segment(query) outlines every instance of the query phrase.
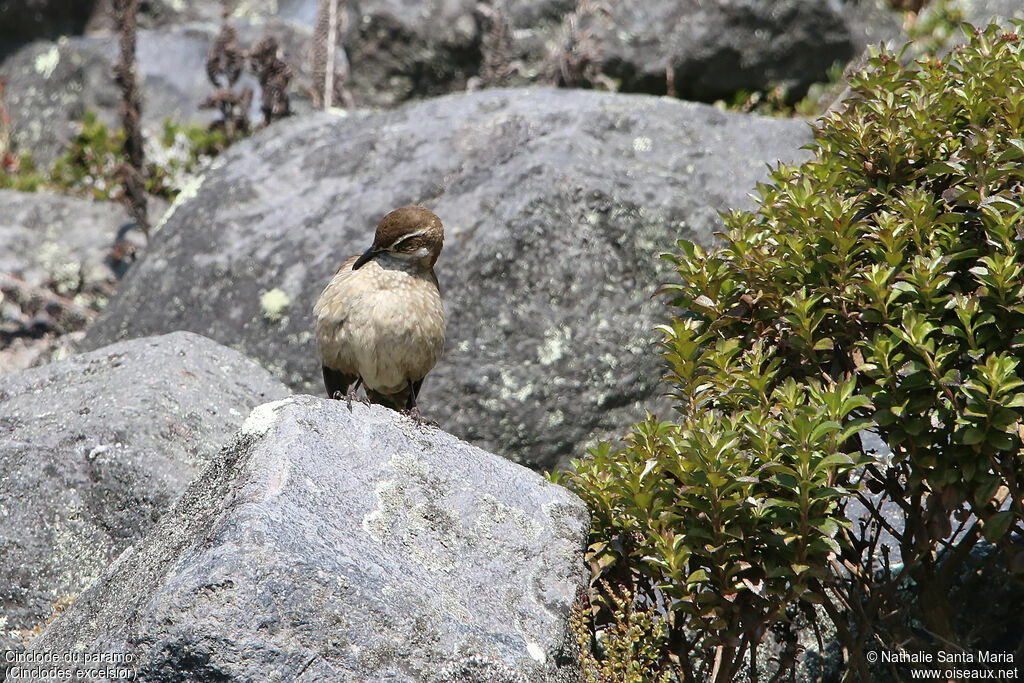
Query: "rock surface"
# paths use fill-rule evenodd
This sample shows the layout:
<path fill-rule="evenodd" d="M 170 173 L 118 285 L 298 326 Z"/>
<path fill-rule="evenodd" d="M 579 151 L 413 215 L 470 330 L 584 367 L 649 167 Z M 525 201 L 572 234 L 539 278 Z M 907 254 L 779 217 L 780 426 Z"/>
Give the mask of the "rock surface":
<path fill-rule="evenodd" d="M 118 275 L 109 257 L 120 232 L 133 223 L 122 204 L 111 202 L 100 202 L 43 192 L 31 193 L 0 189 L 0 244 L 4 245 L 0 255 L 0 272 L 14 274 L 34 286 L 47 286 L 55 281 L 68 283 L 69 289 L 97 287 L 103 284 L 112 285 Z"/>
<path fill-rule="evenodd" d="M 666 319 L 662 303 L 650 295 L 673 274 L 657 256 L 685 236 L 707 244 L 721 224 L 717 211 L 751 204 L 747 194 L 766 174 L 766 164 L 807 157 L 799 148 L 811 138 L 807 123 L 730 114 L 672 99 L 547 89 L 468 93 L 405 106 L 390 112 L 292 118 L 226 151 L 192 198 L 178 206 L 86 337 L 89 346 L 183 328 L 205 334 L 257 359 L 296 390 L 322 393 L 319 359 L 311 332 L 311 306 L 342 261 L 368 247 L 377 221 L 393 207 L 422 202 L 444 220 L 447 239 L 437 267 L 449 320 L 446 353 L 424 384 L 420 402 L 425 414 L 459 437 L 522 463 L 547 467 L 582 454 L 582 446 L 601 436 L 617 435 L 661 395 L 662 361 L 656 355 L 654 326 Z M 262 307 L 261 298 L 270 291 L 286 305 L 279 310 Z"/>
<path fill-rule="evenodd" d="M 188 490 L 143 543 L 124 553 L 94 586 L 32 644 L 33 652 L 81 651 L 132 655 L 142 681 L 453 681 L 491 683 L 571 680 L 572 663 L 568 613 L 585 581 L 582 557 L 590 521 L 580 499 L 528 470 L 380 407 L 299 396 L 256 407 L 234 440 Z"/>
<path fill-rule="evenodd" d="M 119 127 L 120 91 L 113 80 L 113 67 L 120 53 L 115 35 L 62 38 L 55 42 L 38 42 L 21 48 L 0 64 L 0 79 L 6 80 L 5 93 L 12 124 L 12 140 L 19 151 L 29 151 L 42 167 L 49 166 L 78 132 L 85 110 L 93 110 L 106 124 Z M 142 121 L 146 135 L 160 134 L 164 121 L 210 123 L 220 116 L 210 109 L 200 109 L 201 102 L 215 91 L 206 74 L 205 61 L 220 27 L 216 24 L 201 23 L 138 31 L 137 52 L 143 102 Z M 302 70 L 310 36 L 309 30 L 292 22 L 275 21 L 262 24 L 237 23 L 240 45 L 248 48 L 266 32 L 278 38 L 286 61 L 296 73 L 289 88 L 293 105 L 300 110 L 308 105 L 309 73 Z M 259 123 L 259 84 L 247 71 L 236 86 L 236 91 L 248 85 L 256 90 L 251 115 L 254 124 Z"/>
<path fill-rule="evenodd" d="M 868 45 L 899 30 L 898 14 L 873 7 L 875 0 L 702 0 L 646 0 L 642 2 L 575 2 L 571 0 L 514 0 L 479 3 L 475 0 L 431 0 L 415 3 L 399 0 L 364 0 L 349 6 L 343 43 L 351 65 L 351 88 L 356 102 L 374 106 L 392 106 L 406 100 L 461 90 L 480 73 L 485 60 L 494 59 L 509 70 L 508 86 L 548 81 L 560 56 L 592 48 L 604 71 L 623 92 L 666 94 L 666 66 L 674 69 L 674 89 L 679 97 L 709 101 L 745 90 L 767 90 L 781 85 L 798 98 L 810 83 L 824 80 L 834 62 L 844 62 Z M 315 16 L 316 0 L 291 0 L 282 3 L 281 12 L 311 22 Z M 508 43 L 489 34 L 496 26 L 506 28 Z M 580 32 L 571 38 L 568 28 L 570 16 Z M 484 16 L 501 16 L 496 24 Z"/>
<path fill-rule="evenodd" d="M 197 472 L 214 458 L 254 405 L 287 395 L 287 390 L 254 362 L 229 349 L 187 332 L 154 338 L 134 340 L 0 378 L 0 652 L 20 646 L 49 617 L 52 605 L 66 603 L 91 583 L 123 549 L 140 538 L 181 493 Z"/>
<path fill-rule="evenodd" d="M 680 97 L 707 101 L 728 96 L 742 90 L 765 90 L 778 85 L 799 97 L 812 82 L 825 80 L 826 72 L 834 62 L 846 62 L 858 51 L 841 0 L 736 0 L 707 2 L 703 0 L 651 0 L 640 3 L 610 3 L 608 17 L 595 16 L 587 20 L 603 55 L 604 73 L 621 82 L 623 91 L 665 94 L 667 66 L 674 71 L 674 87 Z"/>
<path fill-rule="evenodd" d="M 143 244 L 136 232 L 124 233 L 132 223 L 123 207 L 116 203 L 96 202 L 61 195 L 0 190 L 0 243 L 5 247 L 0 253 L 0 374 L 29 367 L 66 351 L 71 339 L 80 339 L 82 329 L 95 317 L 94 310 L 105 304 L 120 276 L 131 261 L 131 252 Z"/>
<path fill-rule="evenodd" d="M 673 91 L 682 98 L 708 101 L 733 96 L 739 91 L 765 91 L 781 85 L 796 99 L 814 82 L 825 80 L 829 68 L 884 40 L 900 42 L 899 15 L 870 0 L 651 0 L 636 2 L 552 0 L 511 0 L 480 3 L 476 0 L 365 0 L 344 3 L 338 65 L 348 63 L 347 89 L 358 106 L 395 106 L 405 101 L 463 90 L 468 84 L 513 85 L 552 82 L 560 59 L 590 51 L 602 67 L 605 84 L 614 81 L 621 91 L 667 94 L 667 67 L 673 72 Z M 51 162 L 70 137 L 85 108 L 96 109 L 104 120 L 115 121 L 120 98 L 111 73 L 117 49 L 108 12 L 110 0 L 102 0 L 91 12 L 89 37 L 73 36 L 23 47 L 0 64 L 0 77 L 6 79 L 15 143 L 44 164 Z M 138 47 L 146 126 L 157 126 L 166 118 L 207 123 L 216 115 L 197 106 L 212 90 L 205 76 L 204 59 L 221 22 L 222 2 L 156 0 L 141 7 Z M 252 44 L 265 29 L 283 41 L 285 60 L 296 74 L 291 93 L 294 106 L 307 109 L 312 78 L 310 60 L 318 0 L 249 0 L 233 4 L 230 22 L 241 30 L 243 46 Z M 490 69 L 491 65 L 504 75 L 478 81 Z M 570 22 L 579 30 L 570 37 Z"/>
<path fill-rule="evenodd" d="M 226 4 L 221 0 L 147 0 L 139 3 L 137 23 L 140 28 L 149 29 L 196 22 L 219 23 L 223 18 Z M 257 22 L 271 18 L 279 14 L 279 7 L 297 0 L 236 0 L 230 3 L 229 19 Z M 116 25 L 112 16 L 113 0 L 93 0 L 96 6 L 91 15 L 86 26 L 87 33 L 94 34 L 112 33 L 116 31 Z"/>

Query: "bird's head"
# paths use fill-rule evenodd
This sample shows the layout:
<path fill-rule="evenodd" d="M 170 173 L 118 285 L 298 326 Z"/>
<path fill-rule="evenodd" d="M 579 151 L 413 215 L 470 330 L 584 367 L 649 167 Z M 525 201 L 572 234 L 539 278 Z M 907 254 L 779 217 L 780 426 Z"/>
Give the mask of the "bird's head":
<path fill-rule="evenodd" d="M 384 256 L 390 260 L 431 268 L 437 260 L 443 244 L 443 227 L 439 218 L 429 210 L 420 206 L 407 206 L 392 211 L 381 220 L 377 228 L 372 246 L 357 259 L 351 269 L 356 270 L 372 259 Z"/>

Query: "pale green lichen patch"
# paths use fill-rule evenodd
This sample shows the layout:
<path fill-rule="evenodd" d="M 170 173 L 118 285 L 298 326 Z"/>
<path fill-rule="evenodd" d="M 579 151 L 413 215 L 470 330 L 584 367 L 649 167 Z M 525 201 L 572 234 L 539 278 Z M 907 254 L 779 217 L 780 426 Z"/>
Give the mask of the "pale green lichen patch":
<path fill-rule="evenodd" d="M 266 291 L 261 295 L 260 303 L 265 318 L 272 322 L 277 322 L 281 320 L 284 312 L 291 303 L 290 299 L 284 291 L 278 288 L 274 288 Z"/>
<path fill-rule="evenodd" d="M 499 400 L 506 403 L 510 401 L 521 403 L 525 402 L 532 392 L 533 388 L 529 383 L 521 384 L 513 374 L 504 369 L 500 371 L 500 389 Z"/>
<path fill-rule="evenodd" d="M 60 62 L 60 52 L 58 46 L 54 45 L 47 50 L 36 57 L 34 61 L 34 70 L 45 78 L 50 78 L 56 69 Z"/>
<path fill-rule="evenodd" d="M 458 592 L 451 587 L 442 585 L 440 593 L 440 608 L 445 612 L 461 623 L 467 625 L 477 622 L 472 613 L 464 603 Z"/>
<path fill-rule="evenodd" d="M 566 348 L 566 342 L 569 340 L 570 332 L 569 328 L 550 328 L 545 332 L 543 341 L 538 348 L 538 361 L 541 365 L 550 366 L 559 360 L 564 356 Z"/>
<path fill-rule="evenodd" d="M 251 436 L 262 436 L 266 434 L 273 424 L 276 418 L 276 413 L 278 409 L 292 402 L 291 397 L 267 403 L 260 405 L 253 409 L 248 417 L 240 428 L 240 433 Z"/>
<path fill-rule="evenodd" d="M 278 13 L 279 9 L 279 3 L 275 0 L 239 0 L 234 6 L 231 15 L 236 18 L 248 19 L 274 15 Z"/>
<path fill-rule="evenodd" d="M 186 177 L 181 185 L 180 190 L 171 205 L 156 224 L 151 228 L 150 233 L 155 234 L 164 226 L 181 206 L 198 195 L 199 190 L 205 180 L 207 173 L 218 169 L 224 165 L 225 161 L 223 156 L 217 156 L 211 160 L 206 169 L 206 173 Z"/>

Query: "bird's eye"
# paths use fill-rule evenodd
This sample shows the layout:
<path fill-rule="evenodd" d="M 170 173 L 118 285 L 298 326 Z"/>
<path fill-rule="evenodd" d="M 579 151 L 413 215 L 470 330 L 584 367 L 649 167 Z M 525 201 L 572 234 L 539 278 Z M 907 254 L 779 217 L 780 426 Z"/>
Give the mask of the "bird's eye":
<path fill-rule="evenodd" d="M 407 252 L 414 251 L 417 247 L 417 243 L 415 239 L 420 234 L 413 234 L 407 235 L 398 240 L 392 245 L 391 250 L 398 252 Z"/>

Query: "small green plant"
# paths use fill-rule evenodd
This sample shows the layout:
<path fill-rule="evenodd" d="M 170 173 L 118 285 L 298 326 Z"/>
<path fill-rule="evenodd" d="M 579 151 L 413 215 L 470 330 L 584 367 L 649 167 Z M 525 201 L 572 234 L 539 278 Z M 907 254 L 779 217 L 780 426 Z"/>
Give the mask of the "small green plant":
<path fill-rule="evenodd" d="M 812 146 L 815 158 L 799 166 L 778 166 L 758 189 L 759 209 L 727 214 L 723 246 L 707 251 L 685 240 L 671 256 L 680 281 L 663 286 L 677 317 L 660 329 L 678 416 L 674 421 L 649 418 L 635 427 L 621 448 L 600 445 L 563 478 L 590 506 L 594 522 L 588 554 L 594 573 L 595 628 L 614 623 L 614 602 L 599 590 L 601 579 L 624 587 L 666 616 L 662 659 L 677 665 L 684 681 L 782 678 L 796 665 L 796 638 L 789 638 L 774 671 L 759 672 L 757 650 L 767 629 L 786 631 L 796 614 L 812 615 L 818 605 L 832 620 L 845 657 L 846 680 L 900 680 L 907 670 L 871 667 L 870 651 L 947 652 L 1018 648 L 1021 623 L 1010 607 L 1024 599 L 1024 368 L 1024 23 L 1015 21 L 1013 29 L 964 27 L 970 41 L 942 60 L 931 57 L 905 67 L 897 55 L 878 53 L 851 81 L 853 98 L 821 121 Z M 868 450 L 858 436 L 869 428 L 892 450 L 886 457 Z M 861 503 L 867 517 L 855 524 L 846 519 L 850 502 Z M 980 599 L 993 585 L 996 576 L 999 600 Z"/>
<path fill-rule="evenodd" d="M 669 634 L 664 618 L 654 614 L 653 610 L 639 607 L 635 604 L 635 596 L 626 587 L 615 591 L 604 581 L 601 592 L 608 597 L 612 612 L 612 620 L 608 627 L 595 633 L 590 615 L 584 604 L 586 598 L 574 607 L 570 620 L 570 627 L 575 635 L 580 654 L 581 669 L 585 683 L 671 683 L 676 679 L 663 662 L 661 653 Z"/>
<path fill-rule="evenodd" d="M 80 132 L 73 138 L 67 151 L 55 163 L 48 178 L 49 184 L 65 193 L 107 200 L 116 197 L 120 187 L 117 177 L 117 169 L 124 161 L 123 149 L 124 137 L 121 131 L 111 131 L 105 123 L 99 120 L 94 111 L 88 111 L 84 115 Z"/>
<path fill-rule="evenodd" d="M 165 119 L 162 136 L 147 149 L 147 192 L 172 201 L 192 176 L 206 163 L 226 149 L 231 143 L 227 133 L 220 127 L 209 128 L 200 125 L 176 123 Z"/>
<path fill-rule="evenodd" d="M 845 522 L 839 503 L 846 496 L 845 475 L 859 462 L 843 448 L 866 422 L 847 418 L 868 400 L 852 395 L 853 382 L 783 380 L 776 347 L 762 344 L 745 354 L 736 340 L 708 337 L 705 324 L 689 317 L 662 328 L 681 420 L 674 423 L 650 418 L 636 426 L 622 449 L 603 444 L 576 463 L 571 485 L 593 511 L 593 541 L 589 549 L 596 584 L 605 580 L 630 587 L 645 603 L 665 605 L 670 636 L 663 657 L 680 668 L 686 681 L 730 681 L 747 661 L 756 661 L 756 650 L 768 626 L 785 618 L 789 603 L 814 600 L 815 583 L 828 575 L 829 557 L 839 549 L 835 537 Z M 695 246 L 692 258 L 706 257 Z M 603 617 L 614 611 L 607 605 Z"/>
<path fill-rule="evenodd" d="M 72 140 L 67 151 L 56 161 L 48 174 L 38 171 L 29 155 L 21 155 L 0 174 L 0 187 L 30 191 L 46 190 L 103 200 L 119 199 L 122 191 L 118 170 L 124 162 L 123 133 L 119 130 L 113 131 L 90 110 L 84 115 L 80 131 Z M 164 122 L 163 135 L 147 146 L 147 175 L 145 188 L 148 193 L 172 201 L 191 176 L 205 163 L 225 149 L 230 144 L 224 131 L 193 124 L 178 124 L 169 120 Z"/>
<path fill-rule="evenodd" d="M 43 188 L 46 182 L 45 176 L 38 171 L 30 155 L 12 153 L 7 156 L 3 165 L 0 169 L 0 188 L 16 190 L 26 192 L 36 192 Z"/>

